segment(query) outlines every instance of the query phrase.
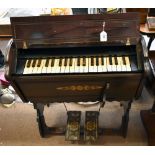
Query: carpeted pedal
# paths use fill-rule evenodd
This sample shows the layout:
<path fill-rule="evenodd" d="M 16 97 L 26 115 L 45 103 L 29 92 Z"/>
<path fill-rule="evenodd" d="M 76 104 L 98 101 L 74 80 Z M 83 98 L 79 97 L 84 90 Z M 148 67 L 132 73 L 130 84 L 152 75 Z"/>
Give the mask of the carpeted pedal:
<path fill-rule="evenodd" d="M 95 141 L 98 137 L 98 122 L 99 112 L 97 111 L 86 111 L 85 117 L 85 121 L 84 136 L 84 140 L 87 141 Z"/>
<path fill-rule="evenodd" d="M 66 134 L 66 140 L 75 141 L 81 140 L 80 139 L 80 125 L 81 115 L 81 111 L 68 111 L 67 113 L 68 117 L 67 121 Z"/>

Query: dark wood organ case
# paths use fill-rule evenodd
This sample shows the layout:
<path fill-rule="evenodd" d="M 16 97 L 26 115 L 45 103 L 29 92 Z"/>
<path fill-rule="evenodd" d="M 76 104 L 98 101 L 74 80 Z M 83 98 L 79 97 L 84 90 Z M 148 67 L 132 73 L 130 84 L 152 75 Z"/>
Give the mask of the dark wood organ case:
<path fill-rule="evenodd" d="M 135 13 L 122 13 L 118 14 L 88 15 L 45 16 L 23 17 L 11 17 L 11 24 L 13 36 L 13 41 L 10 48 L 6 70 L 6 77 L 11 83 L 14 88 L 24 102 L 32 102 L 38 113 L 38 121 L 41 137 L 46 136 L 52 129 L 46 126 L 43 114 L 43 106 L 55 102 L 105 102 L 105 100 L 112 101 L 127 101 L 128 105 L 122 118 L 122 124 L 121 129 L 124 137 L 126 136 L 129 110 L 131 105 L 132 99 L 139 97 L 143 86 L 144 70 L 143 63 L 145 58 L 144 58 L 143 54 L 145 50 L 145 44 L 139 33 L 139 16 Z M 104 30 L 107 34 L 107 41 L 100 41 L 100 34 L 103 30 L 103 22 L 105 25 Z M 95 120 L 97 120 L 98 114 L 92 114 L 88 112 L 86 116 L 95 116 Z M 71 113 L 70 112 L 68 116 L 77 116 Z M 78 121 L 80 116 L 80 111 L 78 114 Z"/>

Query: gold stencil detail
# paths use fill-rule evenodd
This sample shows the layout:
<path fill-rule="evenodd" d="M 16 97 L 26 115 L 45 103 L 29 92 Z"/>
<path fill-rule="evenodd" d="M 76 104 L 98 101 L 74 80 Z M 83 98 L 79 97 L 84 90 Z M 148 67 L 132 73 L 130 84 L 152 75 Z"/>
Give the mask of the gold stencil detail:
<path fill-rule="evenodd" d="M 62 90 L 69 91 L 67 90 L 76 91 L 87 91 L 91 90 L 102 89 L 103 87 L 102 86 L 92 85 L 73 85 L 69 86 L 59 87 L 55 88 L 58 90 Z"/>
<path fill-rule="evenodd" d="M 91 121 L 88 121 L 86 124 L 86 129 L 90 131 L 97 129 L 96 128 L 96 123 Z"/>

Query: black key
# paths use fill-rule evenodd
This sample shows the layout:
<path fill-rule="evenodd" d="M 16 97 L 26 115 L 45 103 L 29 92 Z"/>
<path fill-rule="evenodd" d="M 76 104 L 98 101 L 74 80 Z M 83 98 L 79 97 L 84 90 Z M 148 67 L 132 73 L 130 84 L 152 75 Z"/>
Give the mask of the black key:
<path fill-rule="evenodd" d="M 86 66 L 86 57 L 83 57 L 83 66 Z"/>
<path fill-rule="evenodd" d="M 60 57 L 59 62 L 59 66 L 62 66 L 62 57 Z"/>
<path fill-rule="evenodd" d="M 110 55 L 109 60 L 110 65 L 112 65 L 112 57 Z"/>
<path fill-rule="evenodd" d="M 116 56 L 114 56 L 115 61 L 115 65 L 118 65 L 118 61 Z"/>
<path fill-rule="evenodd" d="M 65 58 L 64 66 L 67 66 L 67 62 L 68 58 Z"/>
<path fill-rule="evenodd" d="M 73 62 L 73 58 L 71 58 L 73 57 L 69 58 L 69 66 L 72 66 Z"/>
<path fill-rule="evenodd" d="M 98 60 L 99 57 L 97 55 L 96 60 L 96 66 L 99 66 L 99 58 Z"/>
<path fill-rule="evenodd" d="M 40 67 L 41 63 L 41 59 L 38 59 L 38 62 L 37 67 Z"/>
<path fill-rule="evenodd" d="M 36 61 L 36 59 L 34 59 L 32 63 L 32 67 L 35 67 Z"/>
<path fill-rule="evenodd" d="M 45 67 L 48 67 L 49 65 L 49 59 L 46 59 Z"/>
<path fill-rule="evenodd" d="M 26 68 L 27 66 L 29 68 L 31 64 L 31 60 L 28 60 Z"/>
<path fill-rule="evenodd" d="M 112 57 L 112 65 L 116 65 L 114 57 Z M 114 61 L 114 62 L 113 61 Z M 114 64 L 113 63 L 114 63 Z"/>
<path fill-rule="evenodd" d="M 52 58 L 51 67 L 53 67 L 54 66 L 55 58 Z"/>
<path fill-rule="evenodd" d="M 80 57 L 78 57 L 77 66 L 80 66 Z"/>
<path fill-rule="evenodd" d="M 94 59 L 92 55 L 91 58 L 91 66 L 94 66 Z"/>
<path fill-rule="evenodd" d="M 125 57 L 124 56 L 122 57 L 123 61 L 123 65 L 126 65 Z"/>
<path fill-rule="evenodd" d="M 96 57 L 94 57 L 94 66 L 96 66 L 97 60 L 96 62 Z"/>
<path fill-rule="evenodd" d="M 104 57 L 101 56 L 101 60 L 103 66 L 104 64 Z"/>

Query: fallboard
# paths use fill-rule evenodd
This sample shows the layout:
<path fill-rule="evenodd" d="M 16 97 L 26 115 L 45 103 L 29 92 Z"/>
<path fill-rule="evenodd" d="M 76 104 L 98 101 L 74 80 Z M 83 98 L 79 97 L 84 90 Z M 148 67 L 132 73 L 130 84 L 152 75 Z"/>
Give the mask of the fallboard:
<path fill-rule="evenodd" d="M 136 13 L 122 13 L 118 14 L 107 14 L 99 15 L 101 14 L 93 15 L 76 15 L 54 16 L 45 16 L 23 17 L 11 17 L 11 25 L 15 43 L 17 48 L 32 48 L 43 47 L 45 48 L 59 46 L 59 47 L 64 46 L 73 46 L 94 45 L 129 45 L 136 44 L 139 40 L 139 15 Z M 107 35 L 107 41 L 103 42 L 100 41 L 100 34 L 103 30 L 103 23 L 105 23 L 104 31 L 106 31 Z"/>

